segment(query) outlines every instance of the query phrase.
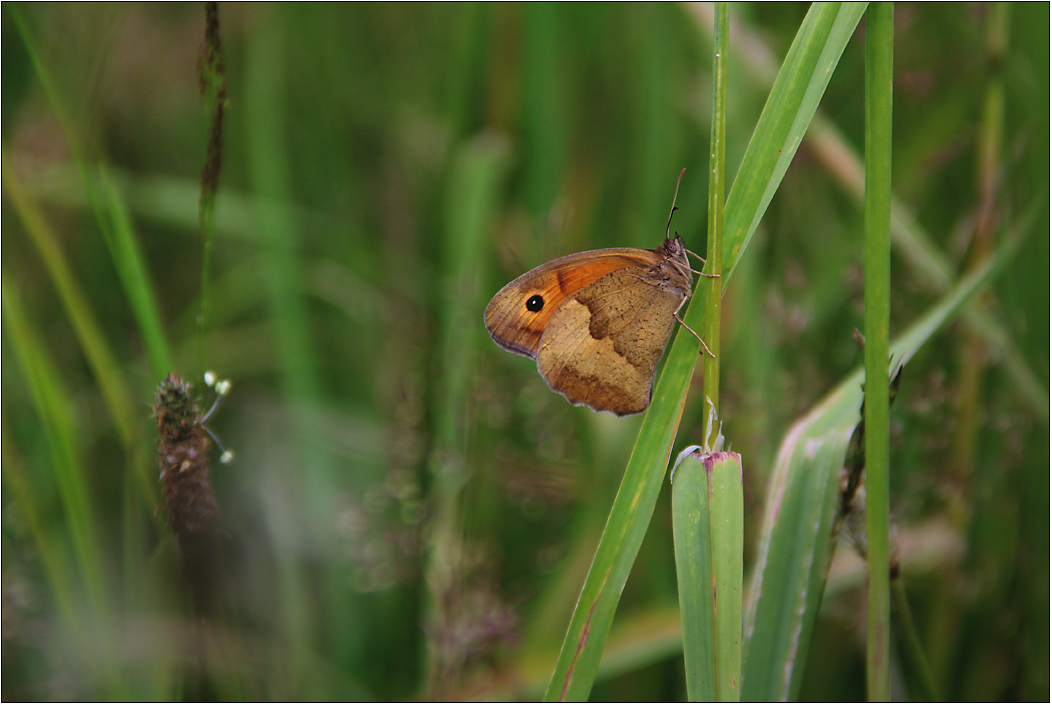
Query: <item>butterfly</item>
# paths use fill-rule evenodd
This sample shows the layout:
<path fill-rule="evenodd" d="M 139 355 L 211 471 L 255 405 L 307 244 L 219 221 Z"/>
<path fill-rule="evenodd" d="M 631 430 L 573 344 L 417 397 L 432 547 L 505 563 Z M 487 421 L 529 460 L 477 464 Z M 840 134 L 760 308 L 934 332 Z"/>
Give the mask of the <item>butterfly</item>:
<path fill-rule="evenodd" d="M 484 323 L 493 340 L 504 349 L 536 360 L 540 373 L 550 387 L 573 403 L 620 416 L 642 413 L 650 404 L 656 367 L 665 350 L 680 309 L 692 292 L 693 278 L 684 243 L 677 233 L 671 240 L 667 235 L 660 248 L 609 248 L 568 255 L 542 265 L 511 281 L 494 296 L 485 310 Z"/>

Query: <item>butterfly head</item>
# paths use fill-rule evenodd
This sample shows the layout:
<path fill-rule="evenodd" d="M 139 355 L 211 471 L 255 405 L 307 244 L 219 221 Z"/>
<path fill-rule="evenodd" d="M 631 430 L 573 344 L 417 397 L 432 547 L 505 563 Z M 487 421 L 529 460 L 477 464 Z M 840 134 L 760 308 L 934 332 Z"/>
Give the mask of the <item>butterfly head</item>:
<path fill-rule="evenodd" d="M 663 244 L 664 254 L 670 258 L 686 258 L 686 251 L 685 244 L 676 231 L 671 239 L 666 237 Z"/>

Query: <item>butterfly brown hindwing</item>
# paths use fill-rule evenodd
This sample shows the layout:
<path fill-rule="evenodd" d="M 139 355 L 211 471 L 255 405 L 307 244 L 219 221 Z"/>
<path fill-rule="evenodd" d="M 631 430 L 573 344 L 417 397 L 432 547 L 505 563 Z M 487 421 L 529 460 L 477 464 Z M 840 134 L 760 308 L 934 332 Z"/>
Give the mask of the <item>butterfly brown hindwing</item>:
<path fill-rule="evenodd" d="M 551 319 L 542 338 L 538 361 L 539 370 L 551 387 L 576 405 L 585 404 L 598 411 L 608 411 L 620 416 L 642 412 L 649 406 L 656 366 L 664 351 L 674 326 L 674 313 L 683 300 L 682 296 L 654 285 L 631 269 L 622 269 L 604 276 L 564 303 Z"/>

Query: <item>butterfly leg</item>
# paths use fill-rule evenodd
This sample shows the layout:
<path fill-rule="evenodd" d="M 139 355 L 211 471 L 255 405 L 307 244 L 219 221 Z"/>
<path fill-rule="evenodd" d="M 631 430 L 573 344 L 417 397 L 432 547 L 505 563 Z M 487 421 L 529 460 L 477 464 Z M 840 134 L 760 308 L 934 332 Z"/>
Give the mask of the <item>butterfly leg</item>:
<path fill-rule="evenodd" d="M 693 256 L 704 264 L 706 263 L 706 260 L 699 255 L 688 249 L 684 248 L 687 253 Z"/>
<path fill-rule="evenodd" d="M 687 330 L 696 337 L 701 344 L 707 354 L 714 358 L 715 356 L 708 347 L 704 340 L 692 328 L 687 325 L 679 315 L 677 309 L 673 314 L 674 318 Z M 684 299 L 683 303 L 679 304 L 681 309 L 687 299 Z"/>
<path fill-rule="evenodd" d="M 706 259 L 702 257 L 696 253 L 688 249 L 684 248 L 685 252 L 699 260 L 702 264 L 706 264 Z"/>
<path fill-rule="evenodd" d="M 717 274 L 708 274 L 697 270 L 691 269 L 691 272 L 697 275 L 706 277 L 711 278 L 718 278 L 721 276 Z M 688 249 L 684 249 L 687 253 L 693 256 L 697 259 L 704 265 L 707 261 L 699 255 Z"/>

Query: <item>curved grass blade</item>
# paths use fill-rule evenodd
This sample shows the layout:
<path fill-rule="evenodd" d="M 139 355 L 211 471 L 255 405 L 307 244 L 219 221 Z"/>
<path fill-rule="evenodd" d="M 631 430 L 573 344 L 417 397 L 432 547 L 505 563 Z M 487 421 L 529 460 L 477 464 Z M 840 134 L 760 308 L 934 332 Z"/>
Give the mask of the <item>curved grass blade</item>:
<path fill-rule="evenodd" d="M 76 279 L 67 259 L 44 215 L 28 196 L 10 164 L 6 152 L 2 153 L 3 186 L 21 220 L 26 231 L 45 264 L 101 391 L 105 404 L 123 444 L 127 445 L 131 439 L 133 420 L 124 381 L 111 350 L 84 293 Z"/>
<path fill-rule="evenodd" d="M 61 128 L 82 181 L 85 194 L 105 240 L 141 335 L 154 378 L 159 381 L 168 371 L 170 366 L 169 348 L 163 334 L 159 311 L 144 261 L 136 240 L 132 223 L 120 192 L 114 187 L 105 167 L 100 165 L 94 175 L 77 129 L 55 84 L 37 49 L 37 45 L 19 9 L 8 7 L 33 66 L 36 77 Z M 124 444 L 128 446 L 130 419 L 116 417 L 122 413 L 115 410 L 121 405 L 127 407 L 126 402 L 110 401 L 111 396 L 125 393 L 117 376 L 98 366 L 107 364 L 105 360 L 98 359 L 99 353 L 89 348 L 99 343 L 86 340 L 80 330 L 81 325 L 74 321 L 101 388 L 115 417 L 114 422 Z M 12 173 L 5 183 L 6 188 L 24 190 Z M 67 303 L 71 318 L 83 314 Z M 53 279 L 62 274 L 51 266 Z M 10 170 L 5 157 L 5 178 Z M 60 289 L 66 285 L 55 279 Z"/>
<path fill-rule="evenodd" d="M 97 187 L 108 221 L 108 227 L 103 227 L 103 234 L 125 295 L 134 316 L 143 344 L 153 380 L 163 379 L 171 369 L 170 349 L 164 334 L 156 296 L 124 197 L 115 185 L 105 169 L 100 167 L 97 174 Z"/>
<path fill-rule="evenodd" d="M 699 344 L 691 332 L 678 331 L 660 376 L 591 567 L 560 650 L 559 659 L 545 695 L 546 700 L 583 700 L 588 697 L 621 593 L 650 522 L 682 412 L 686 392 L 697 360 Z M 864 6 L 812 5 L 776 81 L 777 93 L 767 103 L 728 201 L 726 224 L 725 258 L 734 267 L 785 170 L 779 167 L 779 156 L 798 145 L 815 106 Z M 694 329 L 699 328 L 709 303 L 699 290 L 692 299 L 684 320 Z M 722 285 L 725 289 L 730 269 L 724 269 Z M 766 165 L 755 173 L 750 165 Z"/>
<path fill-rule="evenodd" d="M 866 3 L 817 3 L 811 7 L 774 83 L 727 199 L 722 287 L 726 290 L 731 276 L 804 137 L 834 70 L 866 7 Z"/>
<path fill-rule="evenodd" d="M 1049 392 L 1024 359 L 1008 330 L 991 312 L 990 302 L 979 298 L 971 302 L 965 312 L 964 319 L 971 329 L 985 340 L 1032 411 L 1045 421 L 1049 418 Z M 954 268 L 903 202 L 892 194 L 892 243 L 898 253 L 914 270 L 918 278 L 939 293 L 947 293 L 953 282 Z M 862 160 L 835 125 L 819 111 L 813 116 L 807 138 L 814 153 L 850 197 L 861 205 L 864 189 Z M 774 74 L 774 60 L 764 42 L 744 24 L 732 34 L 732 49 L 738 49 L 741 56 L 744 73 L 764 88 L 770 85 Z M 709 32 L 712 25 L 712 11 L 708 4 L 698 3 L 690 6 L 702 32 Z"/>

